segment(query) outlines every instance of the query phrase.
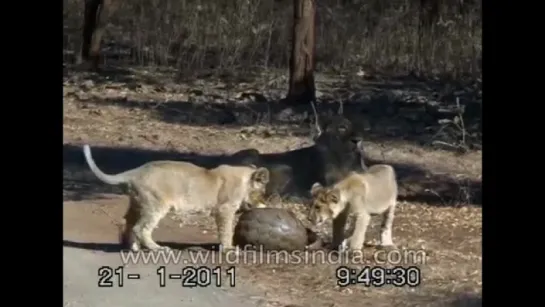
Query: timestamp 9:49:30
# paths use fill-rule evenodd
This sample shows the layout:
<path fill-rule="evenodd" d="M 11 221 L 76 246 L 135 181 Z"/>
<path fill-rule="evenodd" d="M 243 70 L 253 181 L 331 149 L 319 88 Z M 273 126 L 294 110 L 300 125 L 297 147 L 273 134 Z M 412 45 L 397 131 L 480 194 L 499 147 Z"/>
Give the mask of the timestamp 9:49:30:
<path fill-rule="evenodd" d="M 344 287 L 351 285 L 362 285 L 366 287 L 381 287 L 387 285 L 392 285 L 396 287 L 405 287 L 403 286 L 416 287 L 421 283 L 421 272 L 419 268 L 415 266 L 405 267 L 397 266 L 399 267 L 390 268 L 365 266 L 362 268 L 350 268 L 345 266 L 341 266 L 336 269 L 335 275 L 337 279 L 337 286 Z"/>

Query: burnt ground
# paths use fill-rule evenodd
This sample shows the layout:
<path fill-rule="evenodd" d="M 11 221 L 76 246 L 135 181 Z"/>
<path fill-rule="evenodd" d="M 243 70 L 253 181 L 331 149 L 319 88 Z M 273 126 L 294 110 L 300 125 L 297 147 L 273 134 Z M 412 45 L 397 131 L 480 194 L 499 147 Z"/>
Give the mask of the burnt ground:
<path fill-rule="evenodd" d="M 360 306 L 365 303 L 381 306 L 480 306 L 482 289 L 481 209 L 480 90 L 475 84 L 427 82 L 389 78 L 367 80 L 317 75 L 319 113 L 336 112 L 341 100 L 344 114 L 350 115 L 365 132 L 367 153 L 371 160 L 393 164 L 396 168 L 401 186 L 399 207 L 394 224 L 394 240 L 401 249 L 425 251 L 426 264 L 416 264 L 422 271 L 422 284 L 416 288 L 374 287 L 352 286 L 340 289 L 335 283 L 335 264 L 237 264 L 237 283 L 249 285 L 261 291 L 259 302 L 262 306 Z M 305 105 L 284 111 L 278 102 L 286 90 L 283 72 L 260 73 L 253 76 L 202 76 L 187 80 L 175 80 L 169 71 L 131 70 L 113 70 L 101 75 L 74 72 L 66 70 L 64 89 L 64 223 L 65 245 L 87 249 L 115 251 L 119 227 L 127 202 L 119 189 L 99 183 L 90 173 L 82 158 L 81 145 L 90 143 L 97 164 L 107 172 L 117 172 L 156 159 L 182 159 L 204 164 L 218 160 L 221 155 L 252 147 L 264 152 L 275 152 L 310 145 L 309 130 L 313 120 L 312 110 Z M 155 234 L 156 240 L 172 242 L 177 247 L 215 242 L 215 229 L 209 216 L 197 216 L 181 225 L 170 219 L 165 219 Z M 367 237 L 370 245 L 367 252 L 373 252 L 379 221 L 374 221 Z M 300 204 L 283 204 L 299 215 L 303 215 Z"/>

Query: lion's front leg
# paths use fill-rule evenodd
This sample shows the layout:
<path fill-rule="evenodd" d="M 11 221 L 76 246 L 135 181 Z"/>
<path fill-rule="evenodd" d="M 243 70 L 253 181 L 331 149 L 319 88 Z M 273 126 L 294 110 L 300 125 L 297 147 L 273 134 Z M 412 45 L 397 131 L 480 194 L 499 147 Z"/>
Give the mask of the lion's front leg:
<path fill-rule="evenodd" d="M 214 212 L 218 233 L 218 238 L 220 242 L 221 246 L 223 250 L 233 249 L 233 237 L 234 233 L 233 232 L 235 215 L 237 207 L 230 203 L 222 204 Z"/>
<path fill-rule="evenodd" d="M 347 221 L 348 215 L 346 211 L 342 211 L 335 219 L 333 219 L 332 225 L 333 223 L 332 236 L 332 248 L 334 249 L 338 249 L 342 243 L 344 239 L 344 235 L 346 223 Z"/>

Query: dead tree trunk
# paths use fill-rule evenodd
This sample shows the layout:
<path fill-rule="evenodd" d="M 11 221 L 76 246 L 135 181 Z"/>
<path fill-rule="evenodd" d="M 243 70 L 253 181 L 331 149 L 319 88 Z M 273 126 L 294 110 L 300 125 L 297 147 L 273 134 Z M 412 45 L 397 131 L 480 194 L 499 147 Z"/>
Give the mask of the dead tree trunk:
<path fill-rule="evenodd" d="M 290 67 L 289 90 L 285 101 L 292 104 L 305 104 L 315 99 L 315 86 L 313 73 L 314 69 L 315 37 L 315 23 L 316 7 L 315 0 L 294 0 L 294 14 L 292 40 L 292 48 L 290 62 Z"/>
<path fill-rule="evenodd" d="M 90 68 L 95 70 L 99 68 L 100 56 L 101 42 L 104 31 L 109 19 L 117 7 L 117 0 L 85 0 L 84 17 L 83 26 L 82 41 L 80 53 L 78 60 L 78 64 L 86 64 Z"/>

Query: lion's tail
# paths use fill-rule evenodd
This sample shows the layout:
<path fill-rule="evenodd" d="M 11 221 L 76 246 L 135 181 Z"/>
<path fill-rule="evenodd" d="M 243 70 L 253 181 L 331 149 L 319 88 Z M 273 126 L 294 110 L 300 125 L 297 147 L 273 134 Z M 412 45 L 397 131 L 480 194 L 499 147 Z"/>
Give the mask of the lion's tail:
<path fill-rule="evenodd" d="M 93 159 L 91 154 L 91 150 L 89 145 L 85 144 L 83 148 L 84 153 L 86 161 L 89 166 L 91 170 L 95 175 L 98 178 L 102 181 L 108 184 L 115 185 L 128 182 L 130 179 L 130 171 L 121 173 L 114 175 L 105 174 L 105 173 L 101 171 L 95 163 Z"/>

